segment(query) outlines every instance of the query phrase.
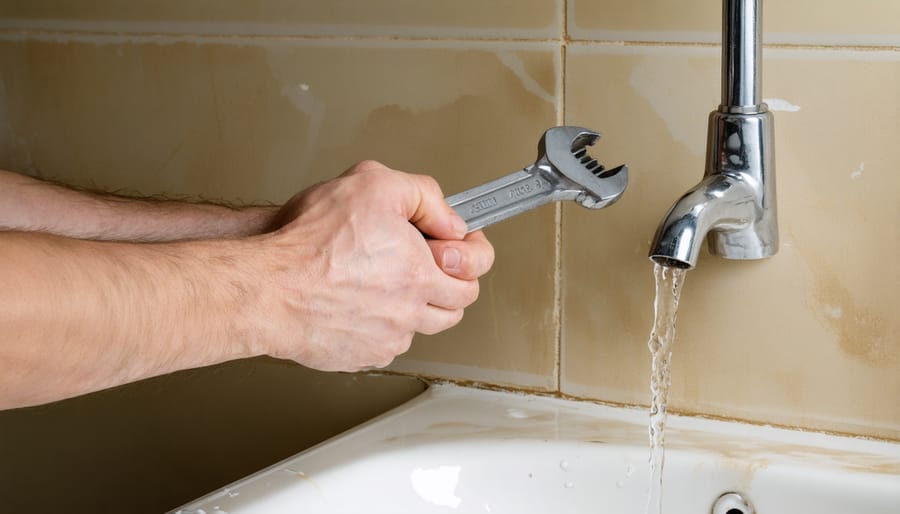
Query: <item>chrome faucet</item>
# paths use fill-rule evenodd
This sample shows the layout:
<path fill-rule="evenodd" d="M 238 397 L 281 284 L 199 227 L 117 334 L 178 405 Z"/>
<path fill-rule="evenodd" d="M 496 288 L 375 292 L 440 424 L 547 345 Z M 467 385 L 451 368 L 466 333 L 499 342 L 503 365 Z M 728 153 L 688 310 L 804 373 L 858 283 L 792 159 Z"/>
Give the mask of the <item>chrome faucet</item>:
<path fill-rule="evenodd" d="M 649 255 L 655 263 L 667 266 L 690 269 L 696 266 L 702 241 L 708 235 L 710 253 L 729 259 L 758 259 L 772 256 L 778 251 L 773 126 L 773 116 L 761 99 L 762 23 L 762 0 L 723 0 L 722 87 L 722 103 L 709 117 L 705 172 L 703 180 L 678 200 L 671 208 L 657 229 Z"/>

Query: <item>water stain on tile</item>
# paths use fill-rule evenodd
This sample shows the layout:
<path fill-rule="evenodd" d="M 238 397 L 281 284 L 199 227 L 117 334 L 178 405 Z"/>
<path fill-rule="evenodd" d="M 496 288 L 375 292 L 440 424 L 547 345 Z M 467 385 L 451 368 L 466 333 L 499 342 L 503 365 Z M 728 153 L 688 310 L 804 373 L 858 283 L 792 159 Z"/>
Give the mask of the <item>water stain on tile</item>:
<path fill-rule="evenodd" d="M 837 337 L 841 348 L 847 355 L 860 359 L 873 366 L 880 367 L 894 366 L 900 356 L 900 348 L 889 338 L 889 334 L 896 334 L 900 328 L 895 320 L 888 320 L 872 309 L 860 305 L 852 293 L 832 271 L 820 268 L 816 274 L 814 295 L 817 305 L 817 314 Z"/>
<path fill-rule="evenodd" d="M 499 61 L 519 78 L 523 88 L 542 100 L 551 104 L 556 103 L 555 80 L 554 70 L 544 66 L 547 62 L 546 58 L 536 62 L 535 59 L 525 59 L 523 55 L 517 52 L 503 51 L 496 54 Z"/>
<path fill-rule="evenodd" d="M 650 104 L 659 117 L 664 121 L 673 139 L 684 146 L 694 156 L 703 156 L 705 151 L 705 140 L 701 137 L 696 137 L 693 120 L 701 119 L 702 113 L 715 109 L 715 97 L 707 98 L 706 94 L 711 88 L 698 87 L 697 84 L 717 84 L 719 71 L 713 58 L 697 59 L 685 62 L 652 57 L 645 57 L 635 64 L 629 80 L 630 84 L 639 95 Z M 689 73 L 693 78 L 689 83 L 674 79 Z"/>

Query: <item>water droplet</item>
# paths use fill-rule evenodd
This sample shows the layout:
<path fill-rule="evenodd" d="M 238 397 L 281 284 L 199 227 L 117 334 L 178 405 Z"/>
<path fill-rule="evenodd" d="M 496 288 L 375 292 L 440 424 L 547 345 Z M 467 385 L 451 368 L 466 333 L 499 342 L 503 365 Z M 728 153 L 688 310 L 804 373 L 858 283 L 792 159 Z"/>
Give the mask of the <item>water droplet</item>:
<path fill-rule="evenodd" d="M 617 481 L 616 483 L 616 487 L 619 488 L 625 487 L 624 486 L 624 482 L 622 481 Z"/>
<path fill-rule="evenodd" d="M 224 491 L 229 498 L 233 498 L 239 496 L 240 493 L 238 492 L 233 491 L 228 488 L 225 488 Z"/>
<path fill-rule="evenodd" d="M 564 471 L 569 471 L 569 463 L 565 460 L 561 460 L 559 464 L 560 468 Z"/>
<path fill-rule="evenodd" d="M 528 473 L 528 478 L 533 478 L 533 473 Z"/>
<path fill-rule="evenodd" d="M 568 481 L 564 483 L 564 487 L 568 489 L 569 488 L 573 488 L 574 486 L 573 482 L 569 481 Z"/>
<path fill-rule="evenodd" d="M 633 465 L 632 464 L 628 464 L 626 467 L 625 472 L 626 476 L 629 477 L 633 475 L 635 469 Z"/>

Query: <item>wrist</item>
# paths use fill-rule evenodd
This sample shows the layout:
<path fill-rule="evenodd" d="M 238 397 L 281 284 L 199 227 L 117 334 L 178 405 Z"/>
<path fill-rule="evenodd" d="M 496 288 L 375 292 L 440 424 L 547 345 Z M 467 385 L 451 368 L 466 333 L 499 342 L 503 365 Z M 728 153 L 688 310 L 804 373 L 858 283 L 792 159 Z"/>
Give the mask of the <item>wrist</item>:
<path fill-rule="evenodd" d="M 215 348 L 212 357 L 216 362 L 253 357 L 265 354 L 260 341 L 261 325 L 265 320 L 265 309 L 260 306 L 264 296 L 264 287 L 259 279 L 263 274 L 259 267 L 260 256 L 259 243 L 266 238 L 249 233 L 249 237 L 233 239 L 192 242 L 192 251 L 200 258 L 195 261 L 199 267 L 197 273 L 203 277 L 210 292 L 206 329 L 211 336 L 206 340 Z"/>
<path fill-rule="evenodd" d="M 229 286 L 238 292 L 229 331 L 243 357 L 267 356 L 290 359 L 305 363 L 301 356 L 310 350 L 310 342 L 316 331 L 316 322 L 320 319 L 311 307 L 328 301 L 328 294 L 314 279 L 309 269 L 313 264 L 318 248 L 297 244 L 295 235 L 277 231 L 229 242 L 240 256 L 233 260 Z"/>
<path fill-rule="evenodd" d="M 200 262 L 215 263 L 213 267 L 207 267 L 203 270 L 212 286 L 217 288 L 215 292 L 217 302 L 212 319 L 218 339 L 223 342 L 221 360 L 247 358 L 270 354 L 270 350 L 265 343 L 269 340 L 269 322 L 272 306 L 268 300 L 273 287 L 265 281 L 272 273 L 265 268 L 273 249 L 271 243 L 274 239 L 272 235 L 264 233 L 238 239 L 198 242 L 205 250 Z"/>
<path fill-rule="evenodd" d="M 253 206 L 237 209 L 235 212 L 237 219 L 236 237 L 246 237 L 258 235 L 270 232 L 277 228 L 275 225 L 275 220 L 280 208 L 279 206 Z"/>

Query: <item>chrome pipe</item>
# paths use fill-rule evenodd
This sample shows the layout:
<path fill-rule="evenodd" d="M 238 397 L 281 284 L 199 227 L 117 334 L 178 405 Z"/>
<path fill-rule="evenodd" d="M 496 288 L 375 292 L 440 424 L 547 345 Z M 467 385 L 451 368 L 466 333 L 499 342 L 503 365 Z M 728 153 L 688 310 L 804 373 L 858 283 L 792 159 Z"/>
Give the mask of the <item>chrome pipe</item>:
<path fill-rule="evenodd" d="M 761 85 L 762 81 L 761 67 L 762 59 L 762 0 L 723 0 L 722 11 L 722 98 L 719 111 L 729 113 L 755 114 L 762 111 Z"/>

